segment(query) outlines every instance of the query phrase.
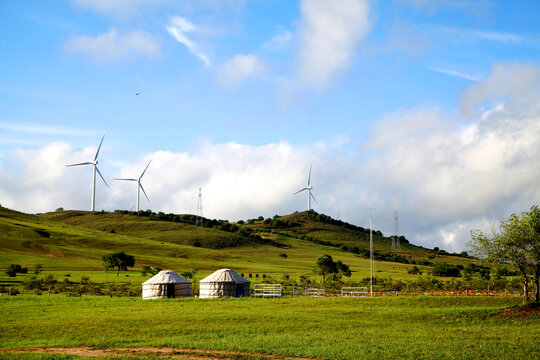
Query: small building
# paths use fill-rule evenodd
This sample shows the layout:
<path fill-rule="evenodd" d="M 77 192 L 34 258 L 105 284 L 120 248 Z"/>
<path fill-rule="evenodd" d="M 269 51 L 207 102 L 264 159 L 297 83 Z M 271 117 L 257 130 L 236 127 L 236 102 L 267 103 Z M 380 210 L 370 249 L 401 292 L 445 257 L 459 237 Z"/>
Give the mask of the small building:
<path fill-rule="evenodd" d="M 250 281 L 246 279 L 231 269 L 220 269 L 200 281 L 200 285 L 199 298 L 212 298 L 235 297 L 250 297 Z"/>
<path fill-rule="evenodd" d="M 192 283 L 176 273 L 176 272 L 169 270 L 163 270 L 142 284 L 142 299 L 162 299 L 167 298 L 192 297 Z"/>

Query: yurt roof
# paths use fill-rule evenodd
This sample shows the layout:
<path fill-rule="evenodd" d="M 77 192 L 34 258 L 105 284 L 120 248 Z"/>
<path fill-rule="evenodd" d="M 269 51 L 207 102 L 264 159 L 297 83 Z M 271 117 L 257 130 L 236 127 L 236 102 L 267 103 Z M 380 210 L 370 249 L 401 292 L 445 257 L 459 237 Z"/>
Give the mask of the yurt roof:
<path fill-rule="evenodd" d="M 245 283 L 250 283 L 250 281 L 246 279 L 237 273 L 233 270 L 229 269 L 220 269 L 200 281 L 201 283 L 210 282 L 222 282 Z"/>
<path fill-rule="evenodd" d="M 191 282 L 179 275 L 175 272 L 170 270 L 163 270 L 154 276 L 143 283 L 143 285 L 148 284 L 156 284 L 177 283 L 190 283 L 191 285 Z"/>

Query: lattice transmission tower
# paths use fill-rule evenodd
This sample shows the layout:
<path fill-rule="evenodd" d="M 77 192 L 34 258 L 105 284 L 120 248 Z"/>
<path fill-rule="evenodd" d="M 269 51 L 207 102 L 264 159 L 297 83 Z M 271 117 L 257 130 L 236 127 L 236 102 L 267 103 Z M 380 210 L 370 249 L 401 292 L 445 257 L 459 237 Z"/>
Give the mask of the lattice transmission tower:
<path fill-rule="evenodd" d="M 400 251 L 399 229 L 398 224 L 398 210 L 395 210 L 394 213 L 394 235 L 392 239 L 392 251 Z"/>
<path fill-rule="evenodd" d="M 202 203 L 202 190 L 203 189 L 199 188 L 198 200 L 197 207 L 197 211 L 196 226 L 203 226 L 203 222 Z"/>

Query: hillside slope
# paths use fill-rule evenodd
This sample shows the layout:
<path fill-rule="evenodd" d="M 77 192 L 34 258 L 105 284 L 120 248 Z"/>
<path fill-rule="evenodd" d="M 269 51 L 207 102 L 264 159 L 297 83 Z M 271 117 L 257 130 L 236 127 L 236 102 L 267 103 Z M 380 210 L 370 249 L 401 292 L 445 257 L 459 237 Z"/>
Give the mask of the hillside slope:
<path fill-rule="evenodd" d="M 351 266 L 353 280 L 369 277 L 369 260 L 365 257 L 335 246 L 348 240 L 359 246 L 365 246 L 366 240 L 357 236 L 360 229 L 350 229 L 312 219 L 313 214 L 297 213 L 281 219 L 293 222 L 291 227 L 277 230 L 262 221 L 247 225 L 237 225 L 224 222 L 211 227 L 197 227 L 189 224 L 117 212 L 111 213 L 93 213 L 76 211 L 29 215 L 0 207 L 0 268 L 5 269 L 8 264 L 20 264 L 31 269 L 37 264 L 42 264 L 45 271 L 54 275 L 91 276 L 95 278 L 105 280 L 101 257 L 113 251 L 124 251 L 136 257 L 135 269 L 123 273 L 133 281 L 145 280 L 138 271 L 143 265 L 156 266 L 181 272 L 195 268 L 200 269 L 200 277 L 218 269 L 228 267 L 242 273 L 264 274 L 279 278 L 287 274 L 293 276 L 305 275 L 313 276 L 313 269 L 316 258 L 326 253 Z M 385 261 L 380 261 L 375 264 L 377 276 L 391 276 L 395 279 L 412 279 L 416 276 L 406 273 L 411 265 Z M 406 245 L 403 255 L 418 259 L 426 259 L 432 252 L 422 252 L 422 248 Z M 434 261 L 442 261 L 466 263 L 471 260 L 438 254 Z M 375 238 L 375 251 L 384 251 L 386 238 Z M 325 237 L 334 243 L 330 247 L 314 240 L 314 236 Z M 227 245 L 218 249 L 209 247 Z M 127 281 L 119 277 L 117 281 Z M 302 239 L 302 235 L 311 237 Z"/>

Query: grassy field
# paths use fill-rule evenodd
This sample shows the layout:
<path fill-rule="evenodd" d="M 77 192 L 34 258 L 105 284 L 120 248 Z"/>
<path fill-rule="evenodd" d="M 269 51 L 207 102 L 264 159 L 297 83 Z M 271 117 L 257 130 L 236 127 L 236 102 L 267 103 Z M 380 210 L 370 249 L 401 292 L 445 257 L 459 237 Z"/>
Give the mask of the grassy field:
<path fill-rule="evenodd" d="M 520 303 L 519 298 L 469 297 L 336 298 L 231 299 L 221 300 L 180 299 L 157 301 L 144 301 L 139 299 L 98 297 L 69 298 L 62 296 L 30 296 L 0 297 L 0 358 L 41 359 L 64 358 L 82 359 L 86 357 L 77 355 L 11 354 L 9 349 L 88 346 L 99 348 L 140 347 L 171 347 L 181 349 L 227 350 L 251 354 L 274 354 L 292 357 L 305 357 L 327 359 L 421 359 L 529 359 L 538 358 L 540 319 L 535 315 L 524 318 L 493 316 L 499 309 Z M 262 357 L 246 354 L 224 358 L 251 359 Z"/>
<path fill-rule="evenodd" d="M 315 259 L 325 253 L 351 266 L 353 282 L 369 276 L 369 263 L 368 259 L 332 246 L 327 246 L 301 239 L 273 233 L 259 222 L 249 226 L 276 244 L 245 243 L 241 246 L 216 249 L 203 246 L 207 244 L 215 244 L 237 235 L 214 228 L 202 228 L 187 224 L 163 221 L 118 213 L 94 213 L 77 211 L 50 213 L 37 216 L 0 208 L 0 268 L 4 269 L 10 264 L 21 264 L 31 271 L 38 263 L 43 265 L 43 275 L 53 275 L 61 281 L 68 273 L 75 282 L 82 276 L 89 276 L 95 282 L 107 281 L 126 282 L 144 281 L 147 277 L 141 277 L 139 270 L 144 265 L 155 266 L 180 272 L 200 268 L 199 276 L 206 276 L 217 269 L 229 267 L 240 273 L 266 274 L 278 279 L 287 274 L 293 278 L 302 275 L 316 277 L 313 273 Z M 297 235 L 306 234 L 329 241 L 353 243 L 362 248 L 366 245 L 364 231 L 353 236 L 351 230 L 315 221 L 309 218 L 305 212 L 282 217 L 298 223 L 293 228 L 280 231 Z M 136 268 L 117 277 L 103 271 L 101 256 L 114 251 L 124 251 L 136 257 Z M 412 265 L 390 262 L 376 262 L 376 276 L 406 281 L 416 279 L 417 275 L 407 274 Z M 426 259 L 430 256 L 435 256 L 434 262 L 440 261 L 465 264 L 470 263 L 470 259 L 433 253 L 427 250 L 413 245 L 404 245 L 400 254 L 417 259 Z M 375 237 L 375 250 L 384 251 L 388 246 L 388 239 Z M 11 280 L 1 273 L 0 282 Z M 192 246 L 199 239 L 203 247 Z M 430 271 L 429 267 L 418 266 L 425 271 Z M 18 275 L 16 279 L 23 279 L 26 275 Z"/>

